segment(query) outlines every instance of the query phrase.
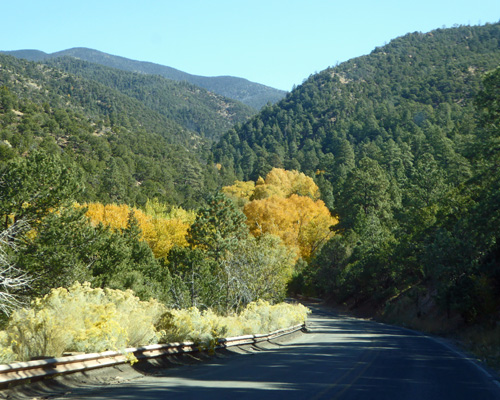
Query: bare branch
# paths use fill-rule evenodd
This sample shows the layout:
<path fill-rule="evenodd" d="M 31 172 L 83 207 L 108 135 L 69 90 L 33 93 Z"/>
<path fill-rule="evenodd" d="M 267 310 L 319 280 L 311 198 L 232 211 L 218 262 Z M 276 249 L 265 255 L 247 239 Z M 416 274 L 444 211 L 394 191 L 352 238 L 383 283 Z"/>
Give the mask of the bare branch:
<path fill-rule="evenodd" d="M 17 241 L 16 237 L 21 233 L 29 229 L 29 225 L 24 221 L 19 221 L 8 228 L 0 232 L 0 312 L 8 315 L 15 309 L 22 306 L 26 303 L 22 293 L 26 290 L 30 288 L 33 280 L 26 272 L 22 271 L 12 264 L 8 253 L 8 249 L 15 251 Z"/>

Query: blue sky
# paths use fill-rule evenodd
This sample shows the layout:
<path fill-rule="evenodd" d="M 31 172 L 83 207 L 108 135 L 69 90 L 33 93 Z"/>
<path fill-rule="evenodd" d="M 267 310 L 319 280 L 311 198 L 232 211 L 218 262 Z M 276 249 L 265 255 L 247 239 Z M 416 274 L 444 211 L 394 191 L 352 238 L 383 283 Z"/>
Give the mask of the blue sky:
<path fill-rule="evenodd" d="M 66 0 L 25 0 L 4 2 L 1 7 L 2 19 L 0 26 L 0 50 L 38 49 L 49 53 L 74 47 L 86 47 L 137 60 L 154 62 L 176 68 L 189 73 L 207 76 L 232 75 L 289 91 L 294 84 L 298 85 L 311 74 L 348 59 L 366 54 L 394 38 L 415 31 L 425 32 L 445 26 L 493 23 L 500 21 L 500 0 L 342 0 L 100 0 L 71 1 Z"/>

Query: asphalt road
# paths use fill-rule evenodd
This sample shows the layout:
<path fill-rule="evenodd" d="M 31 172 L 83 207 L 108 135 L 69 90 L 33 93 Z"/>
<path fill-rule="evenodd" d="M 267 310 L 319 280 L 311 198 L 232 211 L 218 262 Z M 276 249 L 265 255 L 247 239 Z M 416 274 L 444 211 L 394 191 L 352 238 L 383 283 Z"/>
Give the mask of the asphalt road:
<path fill-rule="evenodd" d="M 313 308 L 314 312 L 308 322 L 309 333 L 300 335 L 288 342 L 269 346 L 265 349 L 253 348 L 229 357 L 215 357 L 203 363 L 159 370 L 153 375 L 142 376 L 120 384 L 98 387 L 82 387 L 76 389 L 59 398 L 70 399 L 140 399 L 145 400 L 168 399 L 288 399 L 414 399 L 431 400 L 462 399 L 475 400 L 500 399 L 500 385 L 479 365 L 461 355 L 451 347 L 437 340 L 408 330 L 334 314 L 319 308 Z"/>

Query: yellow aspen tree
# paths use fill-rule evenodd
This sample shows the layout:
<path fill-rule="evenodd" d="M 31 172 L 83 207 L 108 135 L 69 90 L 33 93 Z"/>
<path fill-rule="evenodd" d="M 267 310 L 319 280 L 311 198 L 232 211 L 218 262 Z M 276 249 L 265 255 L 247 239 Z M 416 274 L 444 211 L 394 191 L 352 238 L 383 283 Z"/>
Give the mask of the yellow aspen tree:
<path fill-rule="evenodd" d="M 286 245 L 292 249 L 297 250 L 301 257 L 308 260 L 319 247 L 333 234 L 329 227 L 336 224 L 337 220 L 332 216 L 322 200 L 315 201 L 309 197 L 293 194 L 288 198 L 272 197 L 264 199 L 251 201 L 244 208 L 244 212 L 247 217 L 247 223 L 251 233 L 255 236 L 267 233 L 279 236 Z"/>
<path fill-rule="evenodd" d="M 166 219 L 177 219 L 181 221 L 186 224 L 190 225 L 195 222 L 196 216 L 196 212 L 192 210 L 185 210 L 180 207 L 173 206 L 166 216 Z"/>
<path fill-rule="evenodd" d="M 155 218 L 163 218 L 167 216 L 170 210 L 170 209 L 169 205 L 162 203 L 159 202 L 158 199 L 148 199 L 144 207 L 144 212 L 149 216 Z"/>
<path fill-rule="evenodd" d="M 278 168 L 273 168 L 267 175 L 264 182 L 269 186 L 279 187 L 285 197 L 289 197 L 293 194 L 310 197 L 315 200 L 319 198 L 320 193 L 318 187 L 312 178 L 302 173 L 295 170 L 290 171 Z"/>
<path fill-rule="evenodd" d="M 126 228 L 130 210 L 128 206 L 124 205 L 121 206 L 114 204 L 105 205 L 100 203 L 89 203 L 84 205 L 88 209 L 86 216 L 90 218 L 91 222 L 95 225 L 100 223 L 114 230 L 118 230 Z"/>
<path fill-rule="evenodd" d="M 183 247 L 187 246 L 186 234 L 189 228 L 196 218 L 196 213 L 193 211 L 188 211 L 176 206 L 173 207 L 162 203 L 155 199 L 147 201 L 145 208 L 145 212 L 148 217 L 153 228 L 153 232 L 150 236 L 146 238 L 156 258 L 161 258 L 166 257 L 173 246 L 178 246 Z"/>
<path fill-rule="evenodd" d="M 94 225 L 101 223 L 105 226 L 109 226 L 112 230 L 121 230 L 127 227 L 130 212 L 133 212 L 135 217 L 142 232 L 141 239 L 147 242 L 156 258 L 162 258 L 167 256 L 171 248 L 176 245 L 183 247 L 188 245 L 186 238 L 187 234 L 189 228 L 196 218 L 195 212 L 191 211 L 187 211 L 179 207 L 173 207 L 160 203 L 157 200 L 147 201 L 145 211 L 125 205 L 90 203 L 84 205 L 88 210 L 86 214 Z"/>
<path fill-rule="evenodd" d="M 250 200 L 255 200 L 264 199 L 272 197 L 283 198 L 287 197 L 287 193 L 284 189 L 284 185 L 288 182 L 279 182 L 267 183 L 267 176 L 265 181 L 260 176 L 256 183 L 254 192 L 250 198 Z M 278 169 L 274 168 L 273 171 Z M 279 171 L 284 171 L 283 169 Z M 271 174 L 271 172 L 267 175 Z"/>
<path fill-rule="evenodd" d="M 298 236 L 298 242 L 302 257 L 307 260 L 311 257 L 316 250 L 333 235 L 333 231 L 329 229 L 339 221 L 332 216 L 330 212 L 322 200 L 313 201 L 310 197 L 300 196 L 294 194 L 287 199 L 290 205 L 289 207 L 295 209 L 299 217 Z"/>
<path fill-rule="evenodd" d="M 255 185 L 254 191 L 249 200 L 256 200 L 274 197 L 288 198 L 293 194 L 297 194 L 301 196 L 306 196 L 315 200 L 319 198 L 320 194 L 319 189 L 314 180 L 303 173 L 294 170 L 290 171 L 279 168 L 274 168 L 267 174 L 265 179 L 259 178 Z"/>
<path fill-rule="evenodd" d="M 222 191 L 237 203 L 241 207 L 252 200 L 257 200 L 275 197 L 287 198 L 294 194 L 310 197 L 315 200 L 319 199 L 320 193 L 318 187 L 312 178 L 302 173 L 295 170 L 290 171 L 279 168 L 274 168 L 266 175 L 265 179 L 261 177 L 255 183 L 252 181 L 235 181 L 233 185 L 223 187 Z"/>
<path fill-rule="evenodd" d="M 142 239 L 147 240 L 153 233 L 153 228 L 149 217 L 140 210 L 135 208 L 132 208 L 127 205 L 122 205 L 110 204 L 106 205 L 98 203 L 90 203 L 83 205 L 88 209 L 86 215 L 94 225 L 101 223 L 105 226 L 109 226 L 113 230 L 121 230 L 126 228 L 128 223 L 130 213 L 133 211 L 135 217 L 142 232 Z"/>
<path fill-rule="evenodd" d="M 250 201 L 250 199 L 254 193 L 255 187 L 255 183 L 252 181 L 235 181 L 233 185 L 223 187 L 222 192 L 235 201 L 236 205 L 242 206 Z"/>
<path fill-rule="evenodd" d="M 190 224 L 184 222 L 178 218 L 171 219 L 161 218 L 152 219 L 152 224 L 154 228 L 154 234 L 147 240 L 156 258 L 162 258 L 167 256 L 172 247 L 176 245 L 179 246 L 184 247 L 188 245 L 186 237 Z"/>

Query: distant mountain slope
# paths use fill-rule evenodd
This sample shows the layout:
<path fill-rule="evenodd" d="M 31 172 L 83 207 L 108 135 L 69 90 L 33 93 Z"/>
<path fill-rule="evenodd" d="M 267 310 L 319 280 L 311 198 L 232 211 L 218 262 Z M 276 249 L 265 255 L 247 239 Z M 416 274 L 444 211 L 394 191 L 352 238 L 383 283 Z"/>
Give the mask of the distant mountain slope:
<path fill-rule="evenodd" d="M 100 51 L 84 48 L 74 48 L 49 54 L 35 50 L 27 50 L 7 51 L 3 53 L 34 61 L 40 61 L 44 59 L 68 56 L 114 68 L 132 72 L 159 75 L 171 80 L 180 81 L 185 81 L 213 92 L 232 99 L 237 100 L 254 108 L 259 109 L 268 103 L 275 103 L 285 96 L 286 92 L 240 78 L 227 76 L 211 77 L 192 75 L 170 67 L 148 62 L 137 61 L 118 56 L 111 55 Z"/>
<path fill-rule="evenodd" d="M 186 207 L 196 206 L 204 193 L 217 187 L 217 172 L 214 166 L 206 164 L 207 141 L 192 131 L 186 129 L 167 117 L 149 108 L 138 100 L 97 82 L 70 74 L 57 68 L 0 54 L 0 171 L 7 160 L 23 156 L 34 150 L 61 154 L 64 158 L 76 163 L 81 170 L 82 178 L 85 188 L 81 201 L 123 202 L 140 205 L 150 198 L 156 198 L 171 204 L 182 204 Z"/>
<path fill-rule="evenodd" d="M 41 61 L 49 57 L 49 55 L 43 51 L 26 49 L 26 50 L 4 51 L 0 51 L 0 54 L 4 54 L 13 56 L 17 58 L 20 58 L 36 62 Z"/>
<path fill-rule="evenodd" d="M 139 101 L 148 108 L 163 115 L 189 130 L 194 131 L 200 135 L 212 140 L 217 140 L 236 123 L 242 123 L 256 113 L 255 109 L 235 100 L 227 98 L 186 82 L 177 82 L 155 75 L 129 72 L 65 56 L 61 58 L 48 59 L 43 62 L 51 66 L 105 85 Z"/>

